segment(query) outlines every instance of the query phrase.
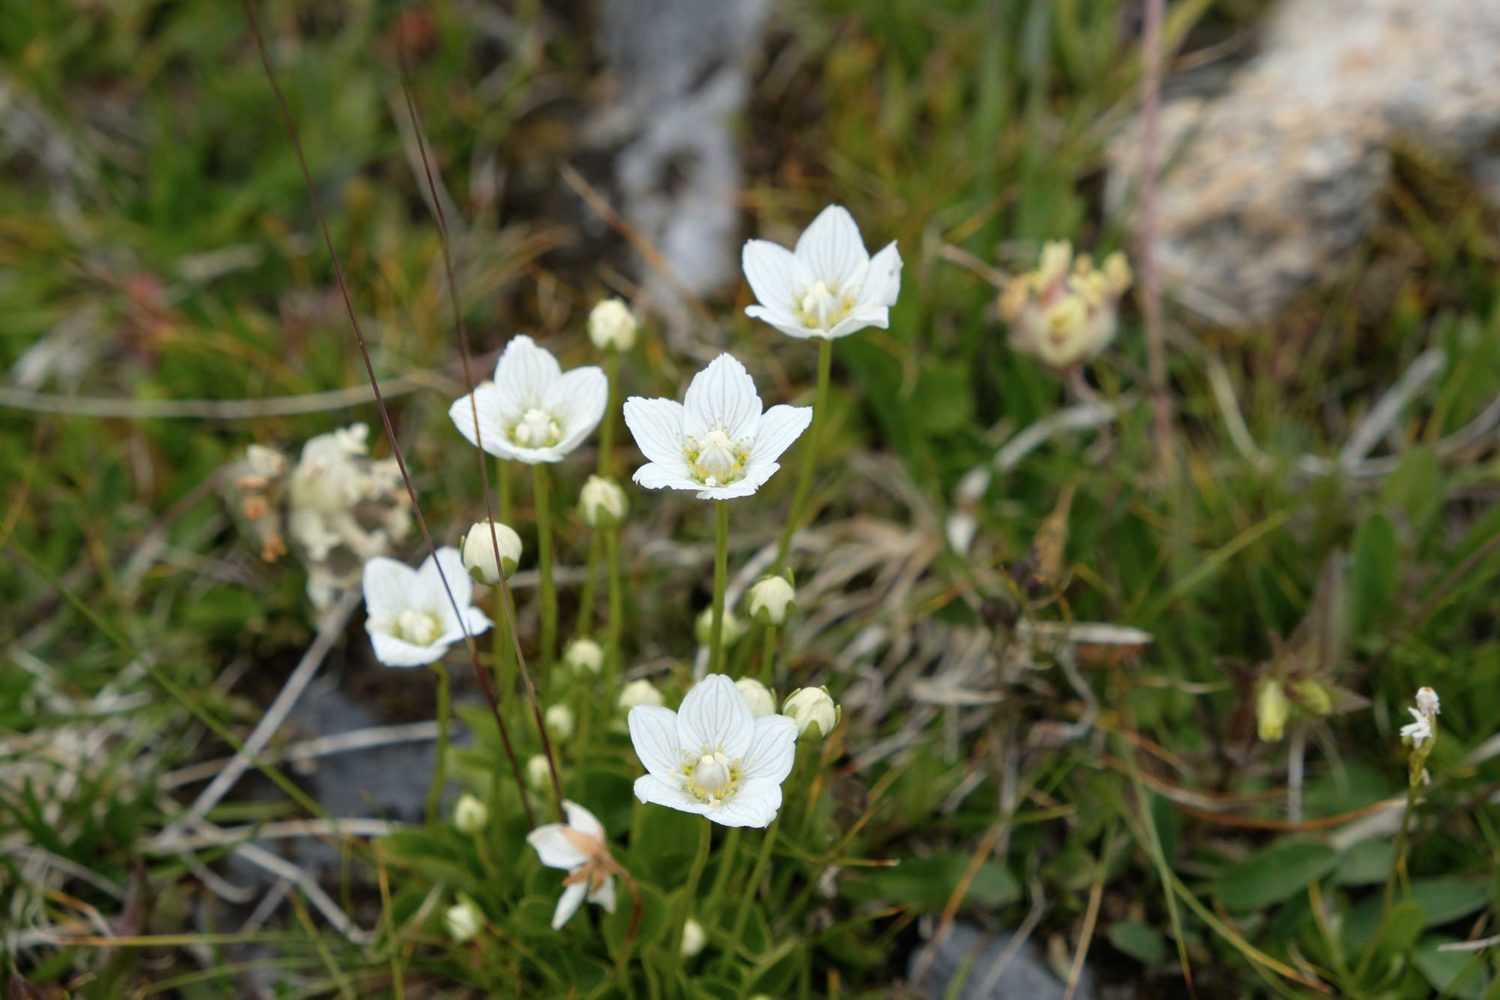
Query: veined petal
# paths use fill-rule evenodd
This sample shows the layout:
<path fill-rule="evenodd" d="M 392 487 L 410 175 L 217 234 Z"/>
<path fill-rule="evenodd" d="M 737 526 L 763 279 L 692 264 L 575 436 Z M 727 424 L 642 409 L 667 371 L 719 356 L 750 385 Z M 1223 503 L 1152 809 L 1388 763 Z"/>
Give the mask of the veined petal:
<path fill-rule="evenodd" d="M 362 579 L 363 592 L 368 615 L 372 618 L 383 619 L 394 619 L 408 607 L 407 596 L 415 584 L 416 572 L 398 561 L 385 557 L 374 557 L 364 563 Z"/>
<path fill-rule="evenodd" d="M 649 461 L 670 469 L 681 468 L 686 475 L 686 461 L 683 450 L 683 427 L 685 412 L 682 404 L 674 400 L 633 396 L 625 401 L 623 411 L 625 421 L 638 447 Z"/>
<path fill-rule="evenodd" d="M 584 900 L 587 890 L 587 885 L 582 881 L 565 887 L 555 910 L 551 925 L 553 930 L 559 930 L 572 918 Z"/>
<path fill-rule="evenodd" d="M 705 500 L 729 500 L 753 495 L 763 483 L 779 466 L 772 464 L 767 472 L 764 466 L 759 471 L 764 475 L 757 479 L 755 467 L 748 468 L 744 477 L 726 486 L 718 487 L 705 487 L 701 484 L 694 483 L 692 488 L 698 490 L 697 498 Z"/>
<path fill-rule="evenodd" d="M 800 236 L 796 245 L 795 254 L 808 268 L 815 280 L 822 280 L 831 289 L 843 291 L 868 263 L 870 258 L 865 248 L 857 225 L 847 210 L 840 205 L 830 205 L 821 212 Z"/>
<path fill-rule="evenodd" d="M 566 455 L 556 447 L 530 448 L 518 446 L 507 439 L 502 439 L 496 442 L 496 446 L 492 453 L 500 457 L 530 465 L 560 462 Z"/>
<path fill-rule="evenodd" d="M 538 346 L 528 335 L 516 335 L 509 342 L 497 364 L 494 381 L 500 396 L 508 406 L 518 410 L 537 406 L 543 399 L 550 385 L 561 376 L 560 366 L 553 354 Z"/>
<path fill-rule="evenodd" d="M 798 296 L 814 281 L 806 266 L 792 252 L 781 246 L 764 240 L 748 240 L 742 249 L 742 267 L 753 292 L 761 306 L 780 311 L 795 310 Z M 754 316 L 754 307 L 749 307 L 747 314 Z"/>
<path fill-rule="evenodd" d="M 820 331 L 806 327 L 791 314 L 778 310 L 753 305 L 746 308 L 747 315 L 760 320 L 772 326 L 782 333 L 797 339 L 810 339 L 823 335 Z"/>
<path fill-rule="evenodd" d="M 602 907 L 607 913 L 614 913 L 616 906 L 616 890 L 614 878 L 610 875 L 595 889 L 591 889 L 588 895 L 588 901 Z"/>
<path fill-rule="evenodd" d="M 628 712 L 627 721 L 632 743 L 643 764 L 649 773 L 672 779 L 680 778 L 683 759 L 683 747 L 679 739 L 677 713 L 660 706 L 635 706 Z"/>
<path fill-rule="evenodd" d="M 367 629 L 377 661 L 388 667 L 415 667 L 428 665 L 441 659 L 447 650 L 446 644 L 435 644 L 431 646 L 418 646 L 387 633 L 371 629 L 367 622 Z"/>
<path fill-rule="evenodd" d="M 468 636 L 479 636 L 488 631 L 491 626 L 492 622 L 481 608 L 474 606 L 464 608 L 464 620 Z M 463 630 L 457 630 L 451 641 L 461 641 L 464 636 Z"/>
<path fill-rule="evenodd" d="M 782 790 L 779 783 L 757 778 L 743 779 L 736 793 L 713 810 L 705 813 L 712 821 L 724 826 L 764 828 L 774 819 L 782 801 Z"/>
<path fill-rule="evenodd" d="M 897 248 L 897 244 L 893 241 L 871 258 L 861 286 L 858 293 L 856 310 L 867 307 L 889 308 L 896 303 L 899 294 L 903 263 Z"/>
<path fill-rule="evenodd" d="M 652 774 L 646 774 L 637 779 L 633 787 L 636 798 L 644 804 L 656 804 L 686 812 L 701 815 L 708 813 L 708 806 L 696 800 L 685 792 L 677 785 Z"/>
<path fill-rule="evenodd" d="M 662 464 L 653 462 L 639 467 L 631 478 L 645 489 L 669 488 L 683 490 L 698 490 L 703 487 L 689 477 L 685 460 L 676 468 L 671 468 Z"/>
<path fill-rule="evenodd" d="M 505 440 L 504 427 L 508 418 L 513 417 L 493 382 L 486 381 L 477 386 L 472 394 L 462 396 L 449 406 L 449 416 L 458 430 L 471 444 L 482 445 L 484 451 L 492 455 L 501 455 Z M 479 421 L 477 433 L 474 418 L 477 410 Z"/>
<path fill-rule="evenodd" d="M 685 415 L 681 430 L 685 436 L 700 438 L 713 430 L 722 430 L 734 441 L 753 434 L 762 411 L 762 404 L 753 380 L 741 362 L 728 354 L 721 354 L 692 379 L 684 399 Z"/>
<path fill-rule="evenodd" d="M 752 466 L 762 463 L 774 463 L 807 428 L 811 422 L 813 411 L 811 407 L 795 407 L 783 404 L 772 407 L 763 414 L 758 425 L 747 463 Z"/>
<path fill-rule="evenodd" d="M 679 745 L 684 751 L 696 754 L 701 753 L 722 752 L 732 759 L 743 757 L 751 745 L 754 732 L 753 717 L 743 695 L 728 676 L 714 673 L 698 682 L 686 695 L 677 714 L 677 728 Z"/>
<path fill-rule="evenodd" d="M 830 339 L 837 339 L 867 328 L 887 329 L 889 325 L 889 310 L 884 307 L 872 307 L 859 308 L 841 320 L 823 335 Z"/>
<path fill-rule="evenodd" d="M 412 606 L 433 609 L 449 626 L 457 626 L 453 605 L 461 609 L 470 607 L 474 582 L 464 567 L 460 551 L 452 546 L 442 546 L 425 560 L 417 571 L 415 584 L 411 596 Z"/>
<path fill-rule="evenodd" d="M 742 770 L 746 778 L 763 779 L 779 785 L 789 774 L 795 761 L 795 744 L 798 730 L 796 721 L 788 716 L 778 714 L 755 718 L 752 742 L 742 761 Z"/>
<path fill-rule="evenodd" d="M 544 405 L 563 425 L 564 435 L 554 448 L 564 454 L 571 452 L 597 427 L 604 414 L 608 397 L 608 381 L 602 370 L 594 365 L 566 372 L 549 386 L 543 400 Z"/>
<path fill-rule="evenodd" d="M 571 871 L 589 860 L 587 855 L 578 848 L 568 836 L 566 825 L 559 823 L 544 825 L 533 830 L 527 836 L 527 841 L 536 851 L 541 862 L 546 866 Z"/>
<path fill-rule="evenodd" d="M 593 813 L 579 804 L 565 799 L 563 806 L 568 824 L 573 829 L 590 837 L 605 839 L 606 833 L 601 823 Z"/>

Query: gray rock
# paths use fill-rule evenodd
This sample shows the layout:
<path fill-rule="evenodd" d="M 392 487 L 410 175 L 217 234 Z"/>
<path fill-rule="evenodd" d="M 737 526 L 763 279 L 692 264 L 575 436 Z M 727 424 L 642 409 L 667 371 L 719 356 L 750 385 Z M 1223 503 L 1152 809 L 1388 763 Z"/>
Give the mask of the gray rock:
<path fill-rule="evenodd" d="M 946 998 L 951 983 L 961 970 L 967 970 L 963 984 L 957 995 L 962 1000 L 1063 1000 L 1067 985 L 1055 976 L 1031 941 L 1025 941 L 1007 957 L 1014 936 L 1007 932 L 988 933 L 970 924 L 955 923 L 937 945 L 929 966 L 918 985 L 922 996 Z M 1073 996 L 1075 1000 L 1098 1000 L 1092 972 L 1086 966 Z M 930 943 L 913 955 L 909 962 L 908 973 L 914 978 L 932 949 Z"/>

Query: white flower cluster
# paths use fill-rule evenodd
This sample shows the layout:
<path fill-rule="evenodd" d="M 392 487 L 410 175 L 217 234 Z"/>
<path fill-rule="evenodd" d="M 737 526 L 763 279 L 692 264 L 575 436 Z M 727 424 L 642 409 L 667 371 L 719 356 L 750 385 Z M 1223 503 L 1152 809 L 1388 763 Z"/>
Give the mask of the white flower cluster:
<path fill-rule="evenodd" d="M 999 311 L 1011 328 L 1011 346 L 1018 351 L 1033 356 L 1055 369 L 1066 369 L 1097 356 L 1113 340 L 1116 331 L 1118 301 L 1133 281 L 1130 269 L 1122 253 L 1110 254 L 1098 269 L 1089 254 L 1074 256 L 1072 245 L 1064 241 L 1045 243 L 1037 269 L 1011 278 L 999 298 Z"/>

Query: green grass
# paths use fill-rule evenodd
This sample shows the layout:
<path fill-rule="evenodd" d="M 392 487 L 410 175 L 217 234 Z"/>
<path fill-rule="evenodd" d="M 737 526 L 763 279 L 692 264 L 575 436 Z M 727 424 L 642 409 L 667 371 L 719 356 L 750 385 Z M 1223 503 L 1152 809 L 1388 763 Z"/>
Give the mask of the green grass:
<path fill-rule="evenodd" d="M 890 332 L 842 340 L 835 353 L 831 453 L 815 494 L 841 560 L 868 550 L 867 519 L 929 547 L 899 602 L 876 594 L 790 650 L 791 669 L 859 702 L 821 772 L 817 821 L 780 839 L 769 888 L 734 962 L 717 939 L 700 969 L 714 992 L 883 995 L 915 942 L 914 917 L 949 910 L 993 928 L 1016 928 L 1040 885 L 1049 905 L 1034 939 L 1072 957 L 1095 879 L 1104 880 L 1089 964 L 1152 995 L 1180 992 L 1179 947 L 1201 995 L 1313 995 L 1297 976 L 1349 996 L 1429 996 L 1481 996 L 1495 959 L 1435 951 L 1436 942 L 1495 933 L 1500 822 L 1492 798 L 1500 764 L 1464 762 L 1500 720 L 1500 649 L 1493 636 L 1500 530 L 1494 449 L 1452 462 L 1433 449 L 1492 402 L 1500 377 L 1497 215 L 1422 156 L 1403 161 L 1360 267 L 1271 329 L 1188 331 L 1170 355 L 1182 475 L 1166 478 L 1151 436 L 1143 331 L 1133 308 L 1092 380 L 1106 400 L 1134 399 L 1107 433 L 1059 437 L 993 483 L 978 508 L 978 540 L 965 558 L 941 550 L 955 484 L 1013 434 L 1071 401 L 1060 381 L 1007 349 L 990 285 L 942 256 L 944 244 L 1017 271 L 1052 237 L 1098 252 L 1128 246 L 1128 230 L 1100 210 L 1104 143 L 1133 108 L 1139 61 L 1113 0 L 921 4 L 834 0 L 778 11 L 770 45 L 782 61 L 756 92 L 747 124 L 749 228 L 791 234 L 829 200 L 848 205 L 872 245 L 899 238 L 907 268 Z M 142 848 L 192 798 L 156 787 L 166 772 L 231 750 L 202 720 L 244 737 L 314 633 L 293 561 L 266 567 L 238 537 L 210 481 L 252 441 L 287 446 L 375 412 L 369 407 L 254 420 L 124 419 L 0 410 L 0 608 L 0 933 L 54 925 L 93 934 L 86 905 L 140 947 L 26 946 L 4 960 L 35 983 L 104 998 L 153 988 L 183 997 L 235 996 L 234 980 L 202 970 L 187 945 L 239 962 L 238 916 L 205 892 L 185 859 Z M 120 400 L 260 399 L 362 385 L 364 376 L 267 82 L 232 3 L 22 4 L 0 19 L 1 84 L 48 122 L 49 155 L 14 149 L 0 165 L 0 360 L 6 370 L 58 327 L 79 329 L 78 372 L 41 388 Z M 585 312 L 626 262 L 617 241 L 594 242 L 557 167 L 586 156 L 576 129 L 598 82 L 582 14 L 512 10 L 522 34 L 510 44 L 478 38 L 463 5 L 438 3 L 411 73 L 436 162 L 462 216 L 459 293 L 478 351 L 528 329 L 582 364 Z M 352 2 L 333 10 L 277 1 L 262 14 L 382 378 L 428 373 L 392 406 L 429 522 L 449 544 L 480 511 L 478 478 L 444 413 L 463 385 L 433 224 L 404 145 L 394 6 Z M 330 892 L 376 940 L 351 947 L 310 907 L 284 908 L 253 938 L 284 962 L 291 995 L 388 995 L 398 966 L 411 996 L 564 993 L 568 983 L 607 984 L 622 921 L 570 928 L 604 951 L 546 932 L 557 879 L 524 853 L 515 809 L 491 830 L 501 873 L 455 831 L 411 831 L 354 848 Z M 1325 719 L 1293 714 L 1309 737 L 1305 816 L 1351 813 L 1404 791 L 1405 763 L 1395 733 L 1418 685 L 1435 686 L 1445 706 L 1393 927 L 1374 931 L 1389 858 L 1324 848 L 1327 829 L 1280 830 L 1288 745 L 1255 740 L 1254 685 L 1287 661 L 1330 565 L 1345 597 L 1338 657 L 1314 663 L 1319 678 L 1370 703 Z M 998 657 L 1019 613 L 1043 620 L 1116 621 L 1156 636 L 1137 659 L 1082 668 L 1100 707 L 1092 734 L 1057 746 L 1041 738 L 1084 713 L 1084 701 L 1049 659 L 1006 675 L 998 705 L 941 711 L 928 739 L 865 768 L 856 763 L 921 708 L 907 698 L 859 700 L 852 672 L 828 670 L 870 624 L 897 622 L 919 667 L 984 628 Z M 711 545 L 712 523 L 697 507 L 633 490 L 629 664 L 692 657 L 691 623 L 707 587 L 640 551 L 653 538 Z M 1334 456 L 1372 403 L 1429 347 L 1448 360 L 1376 451 L 1400 456 L 1395 472 L 1363 480 L 1299 473 L 1301 455 Z M 815 353 L 743 318 L 744 290 L 708 307 L 769 395 L 810 397 Z M 693 852 L 692 827 L 657 810 L 641 821 L 653 850 L 619 849 L 647 888 L 644 942 L 663 928 L 668 889 Z M 611 830 L 630 828 L 633 760 L 614 736 L 608 762 L 568 760 L 570 795 L 594 803 Z M 1174 4 L 1170 30 L 1191 51 L 1252 25 L 1260 4 Z M 1014 582 L 1045 521 L 1071 489 L 1061 582 L 1029 592 Z M 650 331 L 623 374 L 629 393 L 672 395 L 689 366 Z M 439 916 L 458 885 L 497 918 L 495 949 L 472 953 L 446 941 Z M 779 531 L 791 484 L 781 481 L 736 519 L 730 571 Z M 463 715 L 477 742 L 453 761 L 465 784 L 486 793 L 498 751 L 486 717 Z M 823 607 L 869 594 L 879 564 L 839 581 L 829 565 L 796 567 Z M 1236 447 L 1210 384 L 1220 364 L 1263 462 Z M 286 797 L 220 807 L 216 820 L 306 817 Z M 39 880 L 26 844 L 91 872 Z M 151 884 L 149 917 L 130 925 L 128 898 L 140 863 Z M 346 669 L 371 671 L 357 627 L 347 637 Z M 981 856 L 997 817 L 1006 820 L 1003 857 Z M 576 566 L 588 551 L 575 532 L 558 556 Z M 1374 282 L 1397 290 L 1386 309 L 1361 293 Z M 557 493 L 571 498 L 584 473 L 564 466 Z M 833 900 L 816 886 L 831 864 L 841 867 Z M 391 901 L 372 888 L 383 864 Z"/>

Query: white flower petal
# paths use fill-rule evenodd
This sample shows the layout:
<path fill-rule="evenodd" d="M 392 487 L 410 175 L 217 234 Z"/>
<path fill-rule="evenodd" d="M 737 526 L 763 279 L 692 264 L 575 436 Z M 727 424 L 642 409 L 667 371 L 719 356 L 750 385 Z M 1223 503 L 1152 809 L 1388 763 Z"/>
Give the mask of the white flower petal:
<path fill-rule="evenodd" d="M 743 779 L 735 794 L 716 808 L 704 814 L 714 822 L 724 826 L 765 828 L 774 820 L 782 802 L 782 790 L 779 783 L 763 779 Z"/>
<path fill-rule="evenodd" d="M 639 449 L 649 461 L 671 470 L 681 468 L 685 476 L 687 465 L 683 450 L 683 428 L 685 413 L 683 405 L 675 400 L 632 396 L 625 401 L 623 408 L 624 419 Z"/>
<path fill-rule="evenodd" d="M 747 470 L 745 477 L 726 486 L 707 488 L 694 482 L 692 488 L 698 490 L 697 498 L 705 500 L 729 500 L 753 495 L 763 483 L 779 466 L 772 465 L 769 470 L 761 469 L 764 475 L 758 479 L 750 473 L 754 470 Z"/>
<path fill-rule="evenodd" d="M 614 913 L 616 908 L 616 890 L 614 878 L 612 876 L 605 879 L 603 883 L 596 889 L 589 890 L 588 901 L 602 907 L 608 913 Z"/>
<path fill-rule="evenodd" d="M 551 926 L 553 930 L 559 930 L 572 918 L 584 900 L 587 890 L 587 885 L 583 881 L 565 887 L 555 910 Z"/>
<path fill-rule="evenodd" d="M 560 365 L 551 353 L 537 345 L 528 335 L 516 335 L 509 342 L 497 364 L 494 380 L 500 395 L 507 405 L 518 411 L 539 405 L 551 384 L 561 376 Z"/>
<path fill-rule="evenodd" d="M 859 307 L 888 308 L 894 306 L 899 295 L 903 263 L 897 248 L 897 244 L 893 241 L 871 258 L 857 297 Z"/>
<path fill-rule="evenodd" d="M 560 822 L 541 826 L 528 833 L 526 840 L 536 851 L 541 862 L 546 866 L 570 871 L 588 861 L 588 856 L 579 849 L 568 836 L 566 826 Z"/>
<path fill-rule="evenodd" d="M 708 807 L 683 791 L 680 787 L 653 774 L 646 774 L 637 779 L 632 790 L 641 803 L 662 805 L 681 811 L 702 815 L 707 813 Z"/>
<path fill-rule="evenodd" d="M 782 311 L 795 310 L 798 296 L 814 281 L 806 265 L 785 247 L 763 240 L 748 240 L 742 249 L 742 265 L 747 280 L 759 303 L 764 307 Z M 754 307 L 749 307 L 747 314 L 755 317 Z"/>
<path fill-rule="evenodd" d="M 824 335 L 822 331 L 806 327 L 793 315 L 783 311 L 749 305 L 746 310 L 747 315 L 767 323 L 786 335 L 799 339 L 813 339 Z"/>
<path fill-rule="evenodd" d="M 586 808 L 572 801 L 565 800 L 563 805 L 568 824 L 575 830 L 587 836 L 603 840 L 607 837 L 603 826 L 594 814 Z"/>
<path fill-rule="evenodd" d="M 636 706 L 628 712 L 627 721 L 633 746 L 648 772 L 666 778 L 680 777 L 680 770 L 683 760 L 682 745 L 679 740 L 677 713 L 660 706 Z"/>
<path fill-rule="evenodd" d="M 674 469 L 655 462 L 640 466 L 632 476 L 633 481 L 644 488 L 651 489 L 669 488 L 683 490 L 700 490 L 702 486 L 688 476 L 685 462 L 681 469 Z"/>
<path fill-rule="evenodd" d="M 471 606 L 464 609 L 464 619 L 467 626 L 467 633 L 471 636 L 478 636 L 484 634 L 493 624 L 483 610 L 477 607 Z M 459 632 L 455 638 L 460 641 L 463 637 L 463 633 Z"/>
<path fill-rule="evenodd" d="M 815 279 L 824 281 L 830 289 L 844 291 L 852 279 L 866 267 L 870 258 L 865 248 L 857 225 L 847 210 L 837 205 L 830 205 L 822 211 L 800 236 L 795 249 L 796 257 L 807 265 Z"/>
<path fill-rule="evenodd" d="M 761 779 L 773 782 L 779 786 L 789 774 L 795 761 L 795 745 L 798 732 L 797 722 L 787 715 L 768 715 L 755 719 L 752 743 L 742 761 L 743 774 L 748 779 Z"/>
<path fill-rule="evenodd" d="M 503 455 L 504 427 L 512 415 L 493 382 L 486 381 L 477 386 L 472 394 L 460 397 L 450 405 L 449 416 L 458 430 L 471 444 L 482 445 L 485 452 L 492 455 Z M 476 408 L 478 413 L 479 429 L 476 434 L 474 419 Z"/>
<path fill-rule="evenodd" d="M 747 463 L 751 466 L 774 463 L 807 428 L 811 423 L 813 412 L 812 407 L 795 407 L 783 404 L 772 407 L 763 414 L 758 425 Z"/>
<path fill-rule="evenodd" d="M 447 645 L 418 646 L 389 634 L 371 629 L 367 623 L 367 631 L 371 639 L 373 650 L 378 661 L 388 667 L 415 667 L 428 665 L 441 659 L 446 651 Z"/>
<path fill-rule="evenodd" d="M 377 619 L 395 619 L 407 606 L 407 595 L 412 589 L 416 581 L 416 572 L 396 560 L 384 557 L 370 558 L 364 565 L 362 582 L 364 597 L 368 615 Z"/>
<path fill-rule="evenodd" d="M 544 396 L 543 405 L 562 423 L 564 435 L 554 448 L 564 454 L 570 453 L 597 427 L 606 409 L 608 398 L 608 381 L 602 370 L 594 365 L 568 371 L 550 385 Z"/>
<path fill-rule="evenodd" d="M 734 441 L 754 434 L 763 407 L 752 378 L 742 364 L 730 354 L 721 354 L 692 379 L 684 399 L 685 416 L 682 426 L 684 436 L 702 437 L 711 431 L 722 430 Z"/>
<path fill-rule="evenodd" d="M 458 625 L 453 608 L 454 603 L 461 609 L 469 606 L 472 602 L 473 581 L 464 567 L 461 554 L 456 547 L 443 546 L 427 557 L 417 571 L 414 592 L 408 606 L 428 607 L 442 617 L 444 623 L 454 628 Z"/>
<path fill-rule="evenodd" d="M 729 677 L 715 673 L 704 678 L 687 693 L 676 716 L 679 745 L 685 752 L 694 753 L 722 752 L 732 759 L 743 758 L 750 747 L 754 733 L 754 721 L 744 697 Z"/>
<path fill-rule="evenodd" d="M 857 309 L 832 327 L 825 335 L 829 339 L 837 339 L 867 328 L 887 329 L 889 325 L 889 310 L 885 308 L 866 307 Z"/>

